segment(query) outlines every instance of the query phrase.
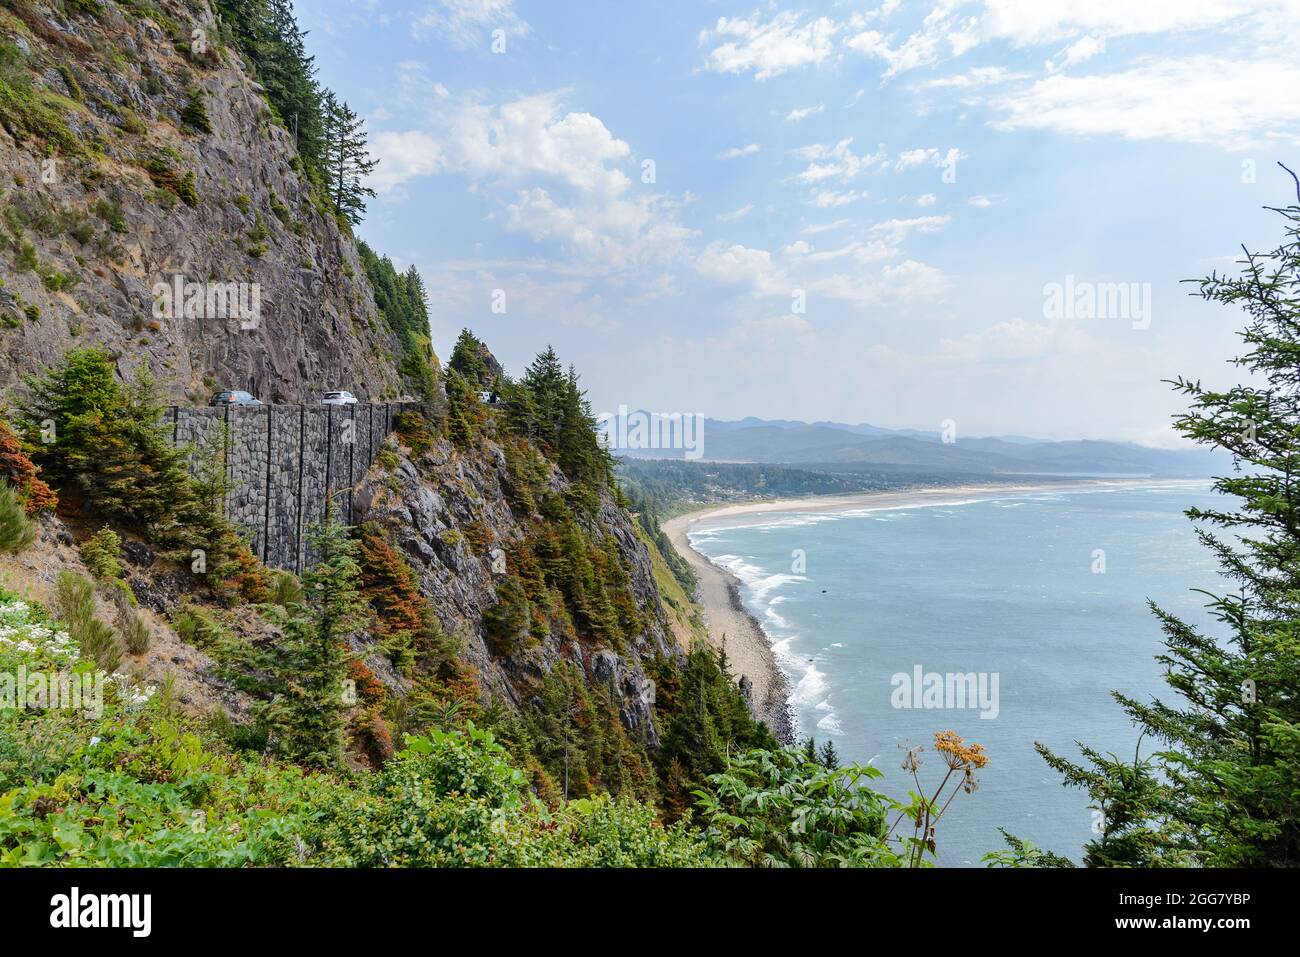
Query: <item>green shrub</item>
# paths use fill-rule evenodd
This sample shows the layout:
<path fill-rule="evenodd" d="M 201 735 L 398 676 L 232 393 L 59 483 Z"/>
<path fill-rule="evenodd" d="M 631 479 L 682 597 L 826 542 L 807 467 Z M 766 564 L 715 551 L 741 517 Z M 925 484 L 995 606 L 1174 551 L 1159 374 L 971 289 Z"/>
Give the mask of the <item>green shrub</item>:
<path fill-rule="evenodd" d="M 201 649 L 208 651 L 218 658 L 222 657 L 221 650 L 232 643 L 234 639 L 226 628 L 216 620 L 210 612 L 195 604 L 186 601 L 173 613 L 172 624 L 178 635 L 187 643 Z"/>
<path fill-rule="evenodd" d="M 178 172 L 172 164 L 173 153 L 158 152 L 146 161 L 145 169 L 159 190 L 170 194 L 184 202 L 189 206 L 194 207 L 199 203 L 194 172 L 190 169 L 182 174 Z"/>
<path fill-rule="evenodd" d="M 121 578 L 124 570 L 121 560 L 121 537 L 106 525 L 79 546 L 84 561 L 94 577 L 100 581 L 110 582 Z"/>
<path fill-rule="evenodd" d="M 8 481 L 0 481 L 0 552 L 15 553 L 23 551 L 36 540 L 36 526 L 27 516 L 24 504 Z"/>
<path fill-rule="evenodd" d="M 270 603 L 286 608 L 302 603 L 304 599 L 304 593 L 301 581 L 294 575 L 284 570 L 276 570 L 271 573 L 272 582 Z"/>
<path fill-rule="evenodd" d="M 188 100 L 180 115 L 183 128 L 197 133 L 210 134 L 212 130 L 210 119 L 207 112 L 204 91 L 197 87 L 192 87 L 188 92 Z"/>

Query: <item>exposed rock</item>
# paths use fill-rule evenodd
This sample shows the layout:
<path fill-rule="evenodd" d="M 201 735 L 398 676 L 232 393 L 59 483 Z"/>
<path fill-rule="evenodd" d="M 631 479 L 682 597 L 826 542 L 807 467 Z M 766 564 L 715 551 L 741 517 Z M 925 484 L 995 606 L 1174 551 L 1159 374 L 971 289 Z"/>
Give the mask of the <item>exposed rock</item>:
<path fill-rule="evenodd" d="M 34 271 L 19 263 L 19 242 L 0 243 L 0 272 L 6 283 L 0 303 L 0 387 L 56 361 L 73 345 L 102 344 L 116 356 L 123 377 L 142 365 L 152 369 L 171 400 L 181 404 L 203 401 L 218 388 L 243 388 L 277 404 L 319 400 L 321 391 L 346 387 L 365 400 L 396 399 L 401 391 L 394 358 L 401 347 L 378 313 L 353 241 L 313 203 L 297 166 L 291 133 L 273 121 L 266 101 L 228 48 L 199 63 L 182 54 L 152 20 L 124 13 L 125 5 L 104 3 L 100 15 L 59 17 L 56 6 L 34 3 L 23 16 L 44 19 L 50 28 L 18 40 L 29 53 L 34 87 L 68 97 L 68 84 L 58 67 L 72 63 L 81 94 L 64 102 L 64 119 L 77 142 L 96 145 L 79 156 L 52 153 L 33 137 L 20 141 L 0 123 L 0 205 L 58 227 L 24 226 L 20 242 L 31 244 L 39 267 Z M 251 329 L 237 316 L 155 315 L 154 288 L 178 275 L 193 283 L 244 283 L 260 291 L 260 317 Z M 180 177 L 192 172 L 198 202 L 193 208 L 156 184 L 145 167 L 160 158 Z M 191 86 L 202 90 L 213 132 L 204 135 L 179 127 Z M 184 12 L 182 28 L 215 23 L 207 0 L 168 5 Z M 71 286 L 41 278 L 56 273 L 69 278 Z"/>
<path fill-rule="evenodd" d="M 128 562 L 140 568 L 148 568 L 152 566 L 155 560 L 154 552 L 144 542 L 137 539 L 128 539 L 122 545 L 122 553 Z"/>

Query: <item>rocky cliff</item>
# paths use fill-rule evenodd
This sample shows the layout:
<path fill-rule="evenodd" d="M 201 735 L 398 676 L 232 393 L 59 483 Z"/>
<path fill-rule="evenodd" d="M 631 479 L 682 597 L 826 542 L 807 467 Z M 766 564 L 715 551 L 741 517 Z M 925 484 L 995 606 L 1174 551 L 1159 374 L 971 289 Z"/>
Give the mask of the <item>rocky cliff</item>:
<path fill-rule="evenodd" d="M 38 3 L 7 0 L 0 4 L 0 291 L 0 387 L 12 384 L 21 373 L 47 365 L 75 344 L 100 344 L 112 350 L 124 375 L 140 365 L 151 368 L 177 403 L 204 401 L 217 388 L 246 388 L 268 402 L 318 401 L 321 390 L 346 387 L 364 399 L 383 401 L 399 397 L 398 342 L 379 314 L 352 239 L 306 186 L 290 130 L 276 121 L 265 97 L 223 35 L 206 1 Z M 180 277 L 183 301 L 172 301 Z"/>
<path fill-rule="evenodd" d="M 645 672 L 647 662 L 657 657 L 680 658 L 684 651 L 672 636 L 655 583 L 648 548 L 634 532 L 630 516 L 606 494 L 601 496 L 598 511 L 583 523 L 595 540 L 612 543 L 627 574 L 628 588 L 641 615 L 642 629 L 619 648 L 581 638 L 553 620 L 548 634 L 504 656 L 491 647 L 483 630 L 484 614 L 497 603 L 497 583 L 516 570 L 505 554 L 526 541 L 544 519 L 533 509 L 520 506 L 505 448 L 490 439 L 473 451 L 460 451 L 444 440 L 418 456 L 405 449 L 394 464 L 376 466 L 358 486 L 354 499 L 358 521 L 377 524 L 406 556 L 419 576 L 421 591 L 431 598 L 443 628 L 459 637 L 465 660 L 474 666 L 485 695 L 517 707 L 525 701 L 537 681 L 563 659 L 579 665 L 590 681 L 608 685 L 619 701 L 623 724 L 653 748 L 657 742 L 652 719 L 656 688 Z M 551 465 L 539 482 L 554 495 L 563 496 L 571 484 Z"/>

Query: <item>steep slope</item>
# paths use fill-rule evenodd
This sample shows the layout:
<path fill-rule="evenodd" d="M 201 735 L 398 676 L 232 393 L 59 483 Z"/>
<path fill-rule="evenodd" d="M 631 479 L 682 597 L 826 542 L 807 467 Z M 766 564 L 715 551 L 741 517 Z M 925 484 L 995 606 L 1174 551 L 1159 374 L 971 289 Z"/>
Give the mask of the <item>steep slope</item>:
<path fill-rule="evenodd" d="M 269 402 L 310 401 L 329 388 L 348 388 L 363 398 L 381 400 L 399 396 L 398 341 L 379 315 L 353 241 L 306 187 L 291 132 L 278 122 L 204 1 L 37 3 L 8 0 L 0 5 L 0 297 L 0 387 L 56 360 L 73 344 L 99 343 L 111 349 L 122 373 L 147 365 L 178 403 L 202 401 L 216 388 L 245 388 Z M 173 287 L 177 276 L 193 284 L 243 284 L 243 306 L 260 305 L 255 317 L 214 300 L 188 309 L 157 308 L 156 286 Z"/>

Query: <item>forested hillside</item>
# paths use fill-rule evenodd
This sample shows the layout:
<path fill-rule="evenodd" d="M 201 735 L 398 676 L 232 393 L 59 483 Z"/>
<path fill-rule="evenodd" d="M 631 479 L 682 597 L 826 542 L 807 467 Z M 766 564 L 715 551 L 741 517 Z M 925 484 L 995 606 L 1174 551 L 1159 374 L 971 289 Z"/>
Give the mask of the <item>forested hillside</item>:
<path fill-rule="evenodd" d="M 834 770 L 779 745 L 755 718 L 724 657 L 695 639 L 682 564 L 664 551 L 653 507 L 630 512 L 575 371 L 548 348 L 513 375 L 467 330 L 443 369 L 430 346 L 431 315 L 422 277 L 356 240 L 373 167 L 362 124 L 340 96 L 322 87 L 286 0 L 57 0 L 0 2 L 0 256 L 7 425 L 0 427 L 0 575 L 0 670 L 50 675 L 40 696 L 0 710 L 0 864 L 627 865 L 922 863 L 923 843 L 888 832 L 888 801 L 861 785 L 872 772 Z M 224 508 L 230 493 L 227 441 L 196 449 L 174 445 L 162 409 L 242 387 L 273 403 L 313 401 L 326 389 L 349 388 L 366 399 L 411 398 L 364 480 L 314 533 L 315 564 L 300 577 L 263 568 Z M 210 313 L 210 285 L 257 292 L 257 308 Z M 57 695 L 74 683 L 88 695 L 69 708 Z M 771 792 L 759 813 L 741 793 Z M 821 821 L 811 833 L 791 832 L 794 819 Z"/>

